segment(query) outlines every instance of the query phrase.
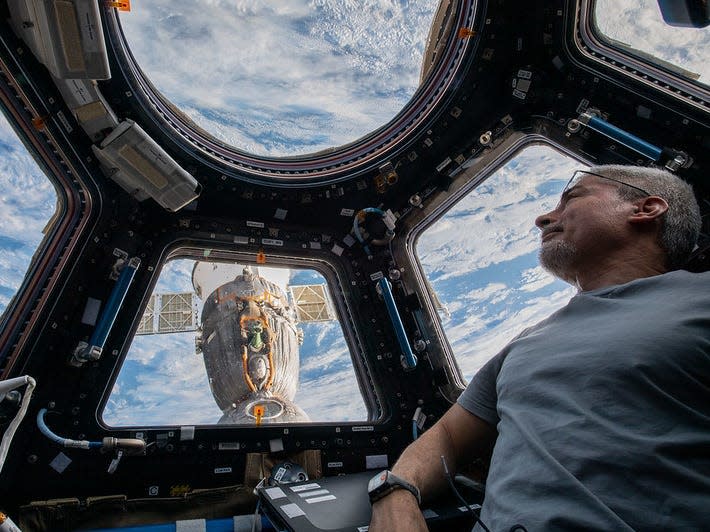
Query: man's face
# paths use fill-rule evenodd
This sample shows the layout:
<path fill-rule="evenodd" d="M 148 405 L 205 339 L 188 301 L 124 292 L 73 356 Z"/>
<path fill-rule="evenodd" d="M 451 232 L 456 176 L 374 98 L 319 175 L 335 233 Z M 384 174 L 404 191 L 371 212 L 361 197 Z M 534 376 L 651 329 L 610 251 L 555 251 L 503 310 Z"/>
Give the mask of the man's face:
<path fill-rule="evenodd" d="M 581 180 L 564 192 L 556 208 L 552 211 L 537 218 L 534 223 L 542 232 L 539 256 L 542 266 L 554 275 L 572 284 L 576 284 L 576 275 L 581 269 L 589 267 L 622 245 L 626 236 L 626 217 L 633 205 L 621 199 L 618 193 L 619 184 L 591 175 L 585 175 Z"/>

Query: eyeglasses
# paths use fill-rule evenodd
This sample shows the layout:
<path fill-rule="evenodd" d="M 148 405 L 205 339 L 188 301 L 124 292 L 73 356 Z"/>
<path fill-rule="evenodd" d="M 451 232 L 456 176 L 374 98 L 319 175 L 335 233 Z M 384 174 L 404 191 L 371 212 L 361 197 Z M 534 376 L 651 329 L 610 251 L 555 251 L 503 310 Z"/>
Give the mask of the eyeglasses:
<path fill-rule="evenodd" d="M 599 174 L 583 170 L 576 170 L 567 184 L 564 188 L 562 194 L 563 196 L 570 190 L 579 183 L 580 180 L 586 175 L 590 175 L 617 183 L 637 190 L 648 196 L 653 195 L 641 188 L 622 181 Z"/>

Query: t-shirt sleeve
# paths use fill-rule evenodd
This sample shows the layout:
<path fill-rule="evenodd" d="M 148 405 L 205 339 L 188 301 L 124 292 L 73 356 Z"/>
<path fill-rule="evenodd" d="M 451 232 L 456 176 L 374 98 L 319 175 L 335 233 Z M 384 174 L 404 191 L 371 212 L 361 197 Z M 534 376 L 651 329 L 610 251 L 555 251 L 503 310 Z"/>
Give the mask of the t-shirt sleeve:
<path fill-rule="evenodd" d="M 500 420 L 497 411 L 497 400 L 496 381 L 506 355 L 508 350 L 503 350 L 487 362 L 474 376 L 466 388 L 457 400 L 458 404 L 471 413 L 477 416 L 495 427 Z"/>

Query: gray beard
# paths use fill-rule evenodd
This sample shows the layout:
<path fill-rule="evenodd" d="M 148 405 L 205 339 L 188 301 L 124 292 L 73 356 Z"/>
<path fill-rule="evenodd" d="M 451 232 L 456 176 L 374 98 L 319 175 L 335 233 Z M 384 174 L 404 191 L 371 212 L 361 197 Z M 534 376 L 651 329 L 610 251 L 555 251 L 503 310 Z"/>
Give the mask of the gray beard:
<path fill-rule="evenodd" d="M 573 244 L 563 241 L 552 241 L 541 246 L 539 253 L 539 260 L 543 268 L 556 277 L 567 282 L 573 283 L 574 279 L 570 271 L 572 265 L 577 257 L 577 249 Z"/>

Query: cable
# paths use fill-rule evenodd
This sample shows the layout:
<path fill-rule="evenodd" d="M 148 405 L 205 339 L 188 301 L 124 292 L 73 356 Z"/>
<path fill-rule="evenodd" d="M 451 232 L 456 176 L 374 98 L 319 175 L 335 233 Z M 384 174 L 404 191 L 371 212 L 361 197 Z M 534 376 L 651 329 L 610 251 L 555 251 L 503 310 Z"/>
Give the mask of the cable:
<path fill-rule="evenodd" d="M 20 407 L 15 417 L 9 425 L 3 436 L 0 446 L 0 472 L 2 470 L 11 442 L 18 427 L 26 414 L 33 391 L 36 385 L 36 380 L 29 376 L 25 376 L 17 379 L 9 379 L 12 381 L 17 381 L 17 385 L 10 389 L 18 387 L 25 383 L 28 385 Z M 6 392 L 11 390 L 4 390 Z"/>
<path fill-rule="evenodd" d="M 380 217 L 385 225 L 386 229 L 385 233 L 382 238 L 374 238 L 370 237 L 370 243 L 381 246 L 391 243 L 395 235 L 394 229 L 395 227 L 395 221 L 390 211 L 386 212 L 378 208 L 370 207 L 362 209 L 355 214 L 353 221 L 353 232 L 357 240 L 362 244 L 363 248 L 370 258 L 372 253 L 368 243 L 363 235 L 360 227 L 360 223 L 364 223 L 368 214 L 373 214 Z"/>
<path fill-rule="evenodd" d="M 488 528 L 483 522 L 478 515 L 462 496 L 456 488 L 447 466 L 445 459 L 443 455 L 441 455 L 441 459 L 444 469 L 445 476 L 448 482 L 451 489 L 455 495 L 464 506 L 468 508 L 469 512 L 474 516 L 479 525 L 483 528 L 485 532 L 491 532 Z"/>
<path fill-rule="evenodd" d="M 41 408 L 37 415 L 37 423 L 38 427 L 43 434 L 53 441 L 65 447 L 86 449 L 99 448 L 103 446 L 103 442 L 82 440 L 74 440 L 60 437 L 51 431 L 47 426 L 44 420 L 44 417 L 47 412 L 47 408 Z"/>
<path fill-rule="evenodd" d="M 261 520 L 260 519 L 260 515 L 259 514 L 261 499 L 258 499 L 257 502 L 253 520 L 251 532 L 257 532 L 257 519 Z M 261 527 L 259 527 L 260 531 Z"/>
<path fill-rule="evenodd" d="M 444 456 L 442 454 L 441 459 L 444 469 L 445 475 L 450 487 L 456 496 L 468 509 L 474 516 L 479 525 L 483 528 L 485 532 L 490 532 L 490 531 L 473 509 L 460 494 L 453 481 L 447 466 Z M 528 532 L 526 528 L 521 524 L 514 524 L 509 530 L 509 532 L 515 532 L 519 530 L 523 532 Z"/>

